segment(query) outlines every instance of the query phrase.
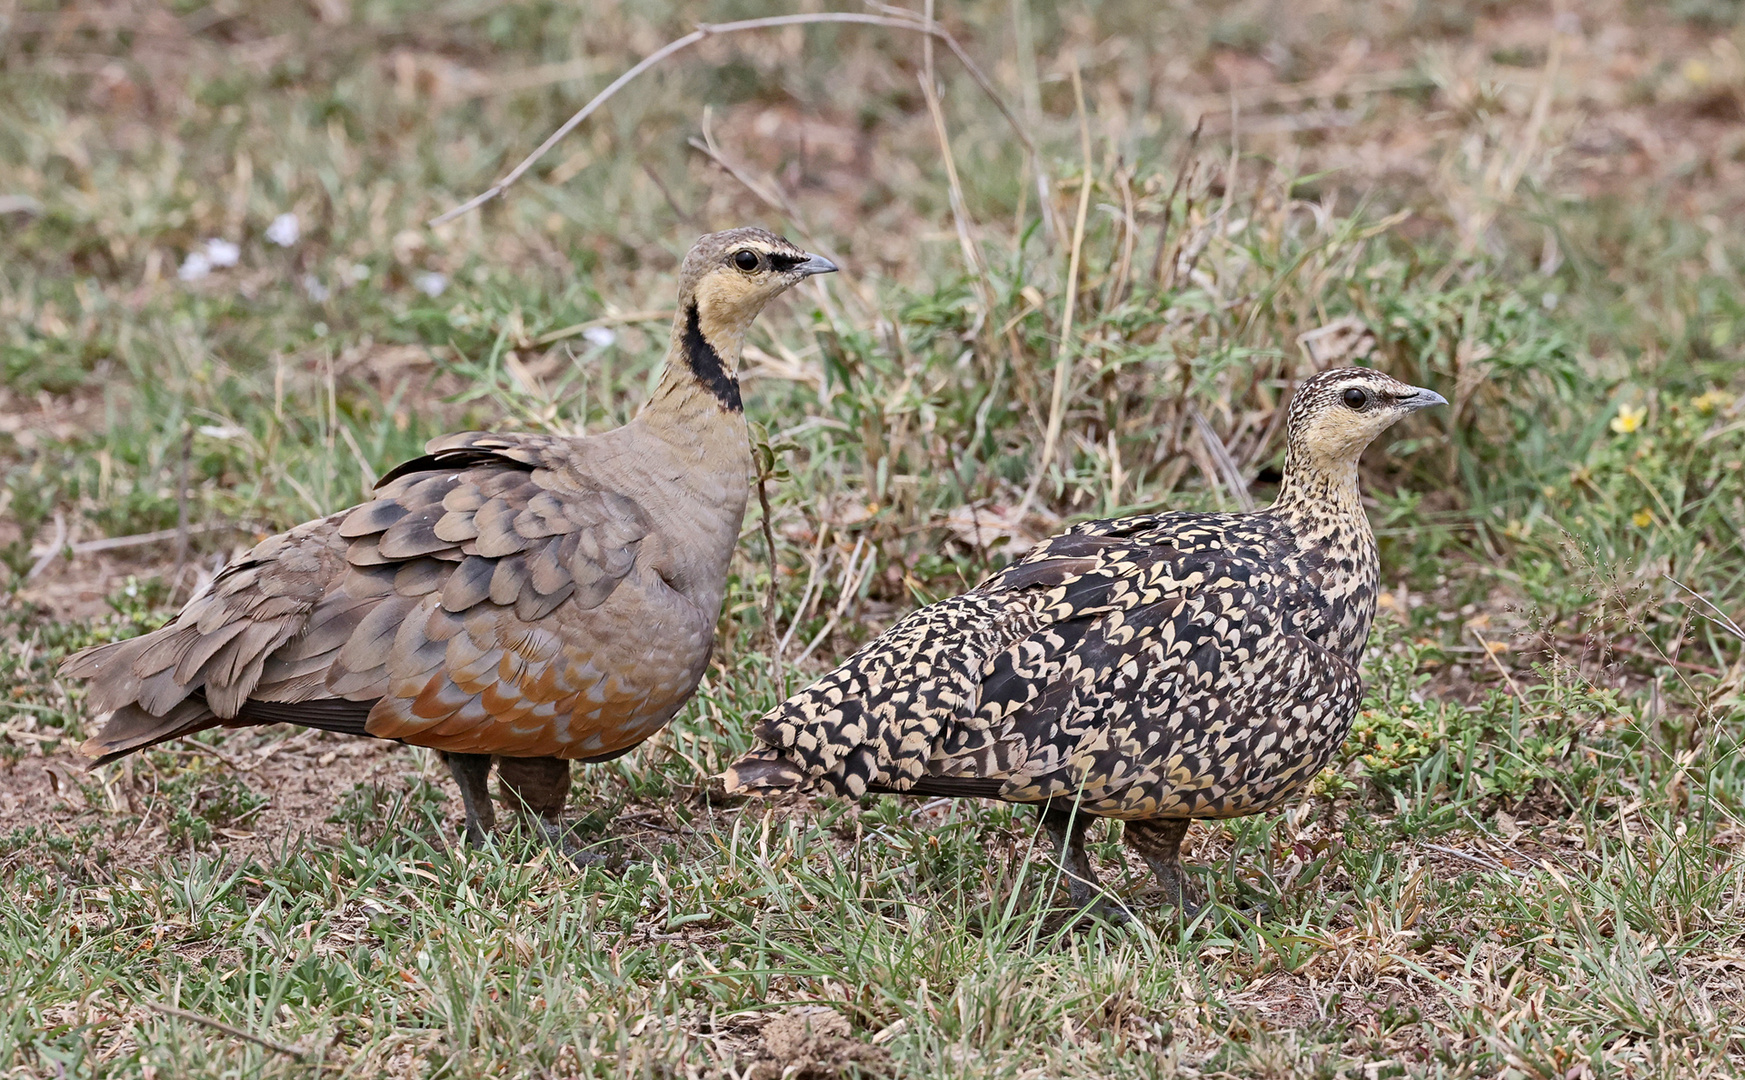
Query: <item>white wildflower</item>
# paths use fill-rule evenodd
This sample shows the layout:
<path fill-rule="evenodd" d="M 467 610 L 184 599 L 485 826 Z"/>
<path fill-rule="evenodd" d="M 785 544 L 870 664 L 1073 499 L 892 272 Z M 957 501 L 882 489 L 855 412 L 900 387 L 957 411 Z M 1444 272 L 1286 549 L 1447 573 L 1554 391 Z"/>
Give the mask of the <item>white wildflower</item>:
<path fill-rule="evenodd" d="M 605 348 L 615 344 L 617 337 L 616 332 L 610 328 L 596 325 L 582 332 L 582 337 L 591 345 L 597 348 Z"/>
<path fill-rule="evenodd" d="M 209 275 L 212 269 L 212 264 L 207 254 L 202 251 L 188 253 L 178 269 L 178 276 L 182 281 L 190 282 L 199 280 Z"/>
<path fill-rule="evenodd" d="M 300 235 L 300 223 L 297 214 L 288 212 L 277 215 L 264 233 L 268 240 L 281 247 L 290 247 L 298 242 Z"/>
<path fill-rule="evenodd" d="M 419 291 L 432 298 L 438 297 L 446 290 L 448 283 L 447 275 L 433 271 L 428 271 L 418 274 L 414 280 L 414 285 Z"/>
<path fill-rule="evenodd" d="M 240 248 L 237 244 L 221 238 L 209 238 L 205 245 L 205 254 L 213 268 L 226 268 L 236 266 L 240 257 Z"/>

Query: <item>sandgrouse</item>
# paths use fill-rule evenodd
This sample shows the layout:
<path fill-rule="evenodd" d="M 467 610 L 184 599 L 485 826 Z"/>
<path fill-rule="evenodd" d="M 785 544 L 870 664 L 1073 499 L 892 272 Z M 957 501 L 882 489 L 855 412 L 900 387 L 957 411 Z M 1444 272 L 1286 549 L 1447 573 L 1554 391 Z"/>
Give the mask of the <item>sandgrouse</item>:
<path fill-rule="evenodd" d="M 1414 410 L 1445 403 L 1443 397 L 1367 369 L 1339 369 L 1305 379 L 1289 406 L 1283 485 L 1270 509 L 1242 514 L 1180 512 L 1085 522 L 1051 538 L 965 594 L 919 609 L 761 720 L 754 733 L 762 744 L 726 770 L 729 792 L 818 787 L 854 796 L 870 791 L 987 798 L 1038 805 L 1064 863 L 1074 904 L 1086 907 L 1100 890 L 1083 848 L 1084 830 L 1095 816 L 1122 819 L 1124 837 L 1156 873 L 1170 902 L 1189 911 L 1178 848 L 1192 819 L 1246 816 L 1278 807 L 1314 777 L 1341 743 L 1360 704 L 1359 664 L 1375 611 L 1379 559 L 1359 494 L 1358 458 L 1371 439 Z"/>
<path fill-rule="evenodd" d="M 636 418 L 620 428 L 588 437 L 471 432 L 440 438 L 380 480 L 374 500 L 268 538 L 225 568 L 165 626 L 145 636 L 86 649 L 65 661 L 62 674 L 89 680 L 89 705 L 110 717 L 82 749 L 102 763 L 151 745 L 218 725 L 234 727 L 284 722 L 431 747 L 441 751 L 462 792 L 468 840 L 480 843 L 495 823 L 486 781 L 496 758 L 507 804 L 533 816 L 554 834 L 569 789 L 570 761 L 604 761 L 627 752 L 667 723 L 694 692 L 711 652 L 730 559 L 741 528 L 751 461 L 736 372 L 745 334 L 766 302 L 808 277 L 836 266 L 760 229 L 737 229 L 701 237 L 681 264 L 678 302 L 662 380 Z"/>

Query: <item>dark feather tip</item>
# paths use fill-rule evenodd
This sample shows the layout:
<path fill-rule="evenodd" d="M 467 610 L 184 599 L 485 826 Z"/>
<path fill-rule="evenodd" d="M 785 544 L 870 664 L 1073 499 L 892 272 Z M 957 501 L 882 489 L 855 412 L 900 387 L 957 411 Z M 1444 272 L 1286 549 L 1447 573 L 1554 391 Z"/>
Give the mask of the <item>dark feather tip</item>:
<path fill-rule="evenodd" d="M 727 794 L 776 791 L 797 787 L 805 780 L 804 774 L 796 765 L 784 759 L 754 755 L 743 758 L 727 769 L 722 776 Z"/>

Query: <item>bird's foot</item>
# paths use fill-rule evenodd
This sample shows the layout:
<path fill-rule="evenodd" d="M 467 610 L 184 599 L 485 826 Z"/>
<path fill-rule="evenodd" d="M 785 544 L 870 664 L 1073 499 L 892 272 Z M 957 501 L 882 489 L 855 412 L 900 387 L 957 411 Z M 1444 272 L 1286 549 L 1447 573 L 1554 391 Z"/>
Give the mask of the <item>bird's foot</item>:
<path fill-rule="evenodd" d="M 623 855 L 617 851 L 602 851 L 593 845 L 584 844 L 575 837 L 573 823 L 540 818 L 537 822 L 540 834 L 548 844 L 566 857 L 579 868 L 598 867 L 609 870 L 621 869 L 624 863 Z"/>
<path fill-rule="evenodd" d="M 1179 872 L 1173 881 L 1165 880 L 1163 890 L 1163 901 L 1166 906 L 1175 909 L 1180 920 L 1185 923 L 1195 919 L 1205 908 L 1205 902 L 1195 901 L 1192 890 L 1187 887 L 1185 876 Z"/>
<path fill-rule="evenodd" d="M 1241 915 L 1253 921 L 1258 922 L 1268 917 L 1273 913 L 1274 905 L 1271 901 L 1263 899 L 1241 909 Z"/>
<path fill-rule="evenodd" d="M 1198 903 L 1185 898 L 1181 898 L 1169 901 L 1177 913 L 1179 920 L 1184 924 L 1194 921 L 1206 908 L 1205 903 Z"/>
<path fill-rule="evenodd" d="M 1192 923 L 1206 911 L 1210 901 L 1196 901 L 1184 895 L 1172 896 L 1166 892 L 1160 909 L 1166 917 L 1172 919 L 1179 925 L 1184 927 Z"/>
<path fill-rule="evenodd" d="M 1082 919 L 1093 919 L 1115 926 L 1124 925 L 1133 919 L 1133 912 L 1114 895 L 1101 889 L 1087 880 L 1072 877 L 1068 880 L 1071 908 Z"/>
<path fill-rule="evenodd" d="M 1131 924 L 1135 917 L 1134 912 L 1114 897 L 1100 896 L 1087 901 L 1052 904 L 1039 911 L 1047 933 L 1055 933 L 1065 930 L 1084 931 L 1099 925 L 1113 929 Z"/>
<path fill-rule="evenodd" d="M 1119 901 L 1111 897 L 1100 897 L 1078 908 L 1082 916 L 1102 921 L 1112 926 L 1122 926 L 1133 920 L 1133 913 Z"/>
<path fill-rule="evenodd" d="M 1187 873 L 1179 859 L 1161 859 L 1148 857 L 1147 861 L 1161 885 L 1164 905 L 1175 908 L 1178 919 L 1184 924 L 1192 921 L 1205 909 L 1205 903 L 1193 899 L 1193 890 L 1189 888 Z"/>

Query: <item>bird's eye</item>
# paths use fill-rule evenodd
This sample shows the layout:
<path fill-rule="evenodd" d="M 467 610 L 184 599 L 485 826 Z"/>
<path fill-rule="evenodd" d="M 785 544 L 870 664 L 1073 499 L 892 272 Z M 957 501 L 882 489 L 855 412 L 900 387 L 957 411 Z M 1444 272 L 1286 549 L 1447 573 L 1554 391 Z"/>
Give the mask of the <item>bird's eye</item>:
<path fill-rule="evenodd" d="M 1369 400 L 1369 394 L 1361 388 L 1353 387 L 1346 389 L 1342 395 L 1343 402 L 1349 407 L 1355 410 L 1360 410 L 1366 406 Z"/>
<path fill-rule="evenodd" d="M 759 262 L 757 254 L 749 250 L 741 250 L 733 256 L 733 263 L 740 270 L 748 273 L 757 269 Z"/>

